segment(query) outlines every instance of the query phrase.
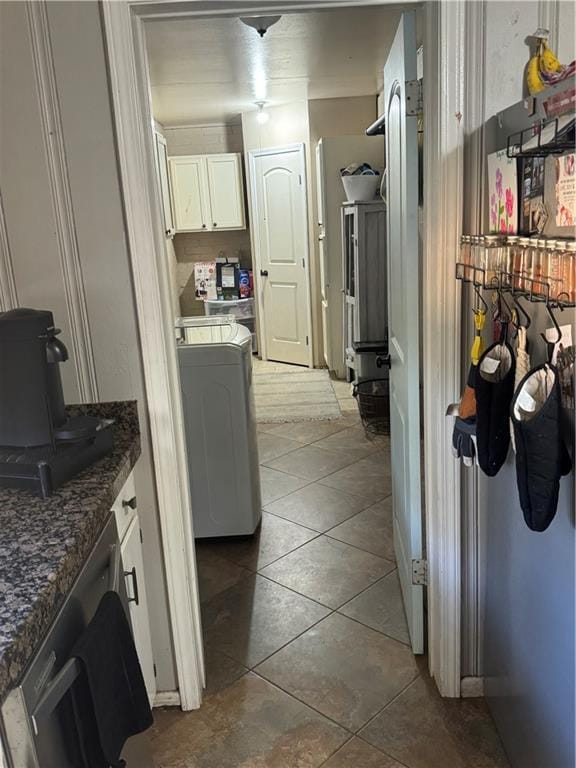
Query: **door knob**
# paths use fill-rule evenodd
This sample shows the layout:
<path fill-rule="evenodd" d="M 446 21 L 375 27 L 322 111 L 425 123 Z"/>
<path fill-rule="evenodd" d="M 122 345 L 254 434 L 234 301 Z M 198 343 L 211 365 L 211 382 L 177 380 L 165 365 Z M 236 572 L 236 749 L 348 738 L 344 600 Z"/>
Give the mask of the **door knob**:
<path fill-rule="evenodd" d="M 268 277 L 268 270 L 262 270 L 261 268 L 260 273 L 260 275 L 264 277 Z"/>

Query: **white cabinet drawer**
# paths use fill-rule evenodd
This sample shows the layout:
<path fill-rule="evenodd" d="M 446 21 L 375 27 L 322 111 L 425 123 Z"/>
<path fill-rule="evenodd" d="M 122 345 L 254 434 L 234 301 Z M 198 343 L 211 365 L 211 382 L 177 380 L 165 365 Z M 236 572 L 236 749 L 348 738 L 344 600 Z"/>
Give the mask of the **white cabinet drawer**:
<path fill-rule="evenodd" d="M 127 479 L 120 493 L 112 506 L 112 510 L 115 515 L 119 539 L 121 543 L 131 522 L 136 515 L 137 510 L 136 505 L 136 496 L 134 476 L 134 472 L 132 472 Z"/>

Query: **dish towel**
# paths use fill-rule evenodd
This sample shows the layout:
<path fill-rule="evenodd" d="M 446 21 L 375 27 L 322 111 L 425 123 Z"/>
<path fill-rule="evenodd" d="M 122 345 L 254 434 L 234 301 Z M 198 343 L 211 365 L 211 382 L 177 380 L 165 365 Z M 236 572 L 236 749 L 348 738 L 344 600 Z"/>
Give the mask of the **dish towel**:
<path fill-rule="evenodd" d="M 145 685 L 130 627 L 119 594 L 110 590 L 102 598 L 94 616 L 73 649 L 72 656 L 78 658 L 83 668 L 83 673 L 79 679 L 73 690 L 75 716 L 79 732 L 89 734 L 95 730 L 88 725 L 95 720 L 97 728 L 96 738 L 81 738 L 83 749 L 83 761 L 88 768 L 122 768 L 125 764 L 120 756 L 127 739 L 149 728 L 153 721 Z"/>

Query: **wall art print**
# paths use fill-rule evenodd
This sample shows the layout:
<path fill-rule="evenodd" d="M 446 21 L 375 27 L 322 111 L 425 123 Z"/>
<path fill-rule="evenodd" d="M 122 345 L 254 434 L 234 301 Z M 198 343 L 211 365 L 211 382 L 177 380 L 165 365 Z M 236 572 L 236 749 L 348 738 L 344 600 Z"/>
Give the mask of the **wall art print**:
<path fill-rule="evenodd" d="M 556 158 L 556 225 L 559 227 L 573 227 L 576 223 L 576 156 L 573 152 L 560 157 Z"/>
<path fill-rule="evenodd" d="M 508 158 L 504 149 L 488 155 L 488 177 L 489 229 L 491 233 L 517 234 L 518 228 L 518 198 L 517 165 L 516 160 Z"/>

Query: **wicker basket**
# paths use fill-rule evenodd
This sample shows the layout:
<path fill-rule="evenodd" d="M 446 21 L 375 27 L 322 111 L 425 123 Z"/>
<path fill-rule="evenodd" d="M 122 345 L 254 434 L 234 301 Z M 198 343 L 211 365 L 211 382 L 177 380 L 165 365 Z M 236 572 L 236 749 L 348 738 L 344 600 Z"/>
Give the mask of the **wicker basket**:
<path fill-rule="evenodd" d="M 378 436 L 390 435 L 390 411 L 389 382 L 388 378 L 361 381 L 354 385 L 353 394 L 357 401 L 360 415 L 367 437 L 373 439 Z"/>

